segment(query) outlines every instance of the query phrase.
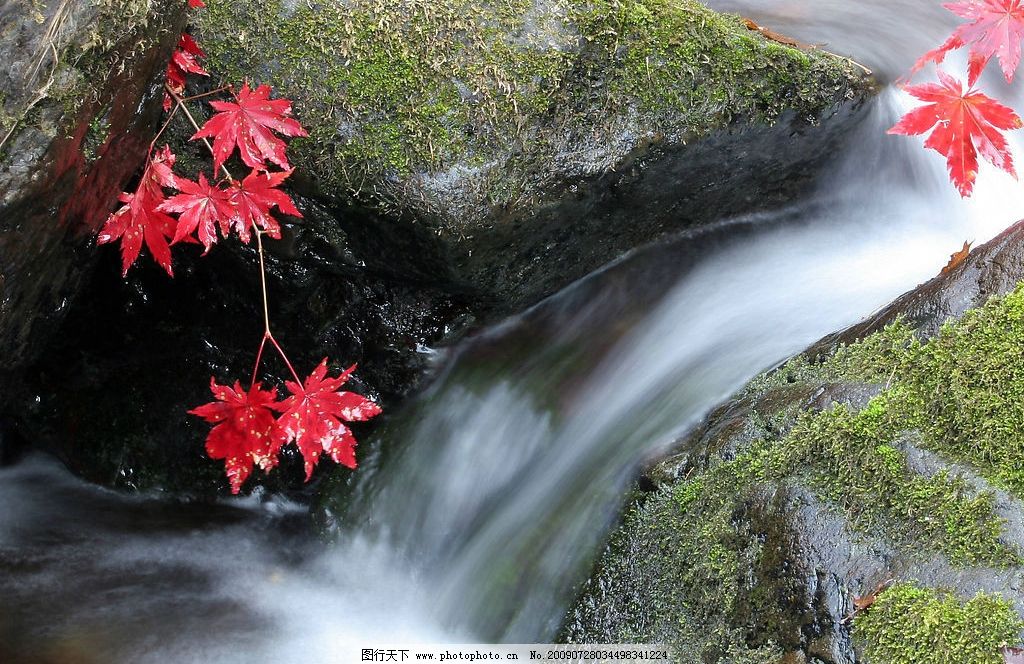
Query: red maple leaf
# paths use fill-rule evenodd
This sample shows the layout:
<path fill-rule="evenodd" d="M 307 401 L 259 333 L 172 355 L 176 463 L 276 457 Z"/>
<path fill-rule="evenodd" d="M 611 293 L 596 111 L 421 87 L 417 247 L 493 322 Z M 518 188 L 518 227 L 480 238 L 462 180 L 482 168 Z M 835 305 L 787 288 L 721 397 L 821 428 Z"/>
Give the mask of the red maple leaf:
<path fill-rule="evenodd" d="M 179 178 L 176 187 L 181 193 L 169 198 L 159 205 L 158 210 L 165 212 L 180 213 L 173 239 L 174 244 L 189 236 L 198 229 L 198 239 L 204 245 L 206 253 L 217 241 L 216 229 L 219 224 L 224 237 L 228 234 L 230 221 L 235 215 L 235 208 L 231 201 L 232 196 L 231 192 L 209 183 L 204 174 L 200 173 L 198 183 L 184 178 Z"/>
<path fill-rule="evenodd" d="M 188 4 L 190 8 L 201 8 L 205 7 L 203 0 L 188 0 Z"/>
<path fill-rule="evenodd" d="M 142 181 L 151 193 L 162 198 L 163 194 L 161 187 L 178 188 L 178 179 L 172 170 L 175 164 L 176 157 L 170 149 L 169 144 L 160 149 L 156 150 L 151 157 L 148 167 L 148 173 L 144 174 Z"/>
<path fill-rule="evenodd" d="M 231 189 L 231 201 L 235 208 L 235 212 L 232 223 L 243 242 L 249 243 L 251 229 L 255 227 L 264 231 L 271 237 L 276 239 L 280 237 L 280 227 L 277 221 L 270 213 L 273 207 L 277 207 L 280 212 L 298 217 L 303 216 L 292 200 L 286 193 L 277 188 L 291 174 L 291 170 L 279 172 L 267 172 L 254 170 L 241 181 L 235 181 Z"/>
<path fill-rule="evenodd" d="M 251 168 L 265 168 L 268 160 L 284 169 L 290 169 L 285 152 L 285 143 L 270 130 L 292 137 L 308 135 L 297 121 L 289 117 L 291 113 L 291 102 L 286 99 L 269 100 L 270 86 L 262 85 L 252 91 L 246 82 L 236 96 L 237 103 L 216 101 L 209 102 L 217 112 L 191 139 L 213 138 L 214 170 L 218 170 L 237 145 L 243 162 Z"/>
<path fill-rule="evenodd" d="M 963 0 L 942 5 L 970 23 L 960 26 L 948 40 L 938 48 L 925 54 L 912 68 L 912 72 L 920 69 L 929 61 L 941 63 L 949 51 L 969 45 L 969 64 L 968 85 L 973 86 L 992 57 L 998 56 L 1006 81 L 1011 83 L 1021 58 L 1021 42 L 1024 37 L 1024 7 L 1021 0 Z"/>
<path fill-rule="evenodd" d="M 167 67 L 168 84 L 177 92 L 183 91 L 185 75 L 190 74 L 198 74 L 205 77 L 211 75 L 199 63 L 199 57 L 206 57 L 206 54 L 193 37 L 187 33 L 182 33 L 174 52 L 171 56 L 171 63 Z M 175 85 L 171 80 L 172 70 L 177 73 L 174 76 Z"/>
<path fill-rule="evenodd" d="M 232 387 L 217 384 L 211 377 L 211 390 L 216 400 L 188 411 L 215 425 L 208 434 L 206 441 L 206 451 L 212 459 L 224 459 L 226 471 L 232 492 L 236 495 L 256 464 L 265 471 L 277 466 L 279 452 L 286 439 L 286 435 L 275 419 L 274 409 L 278 409 L 276 388 L 264 391 L 259 382 L 245 392 L 237 380 Z"/>
<path fill-rule="evenodd" d="M 175 93 L 181 95 L 184 91 L 187 75 L 191 73 L 208 76 L 208 72 L 199 64 L 198 58 L 206 55 L 191 36 L 187 33 L 183 33 L 168 65 L 166 75 L 166 85 Z M 163 102 L 164 110 L 169 111 L 171 104 L 171 96 L 165 92 Z"/>
<path fill-rule="evenodd" d="M 278 421 L 289 440 L 293 440 L 303 456 L 307 482 L 322 453 L 328 454 L 335 462 L 350 468 L 356 468 L 355 447 L 357 443 L 353 434 L 343 422 L 368 420 L 381 412 L 380 407 L 372 401 L 356 393 L 340 391 L 340 387 L 347 381 L 355 369 L 355 364 L 335 378 L 327 377 L 327 359 L 325 358 L 301 385 L 290 381 L 285 383 L 292 395 L 280 403 L 283 413 Z"/>
<path fill-rule="evenodd" d="M 167 240 L 174 235 L 175 220 L 157 209 L 165 198 L 162 187 L 177 187 L 178 179 L 171 170 L 176 158 L 167 145 L 152 155 L 134 193 L 123 192 L 119 198 L 124 205 L 107 218 L 97 238 L 97 244 L 110 243 L 120 239 L 124 276 L 137 258 L 144 242 L 157 263 L 167 271 L 168 275 L 173 276 L 170 251 Z"/>
<path fill-rule="evenodd" d="M 108 217 L 97 238 L 97 244 L 111 243 L 120 238 L 121 245 L 123 276 L 127 274 L 128 270 L 137 258 L 144 242 L 156 262 L 166 270 L 169 276 L 173 276 L 170 251 L 167 239 L 173 236 L 175 224 L 174 219 L 156 210 L 152 202 L 144 196 L 137 194 L 121 193 L 119 200 L 126 204 Z"/>
<path fill-rule="evenodd" d="M 934 83 L 905 87 L 908 93 L 928 103 L 909 112 L 887 133 L 906 135 L 922 134 L 932 130 L 925 143 L 926 147 L 933 149 L 946 156 L 950 177 L 963 197 L 971 196 L 978 169 L 978 151 L 990 163 L 1016 177 L 1013 162 L 1005 136 L 1000 131 L 1020 128 L 1023 123 L 1013 110 L 972 89 L 965 91 L 960 81 L 939 70 L 940 85 Z"/>

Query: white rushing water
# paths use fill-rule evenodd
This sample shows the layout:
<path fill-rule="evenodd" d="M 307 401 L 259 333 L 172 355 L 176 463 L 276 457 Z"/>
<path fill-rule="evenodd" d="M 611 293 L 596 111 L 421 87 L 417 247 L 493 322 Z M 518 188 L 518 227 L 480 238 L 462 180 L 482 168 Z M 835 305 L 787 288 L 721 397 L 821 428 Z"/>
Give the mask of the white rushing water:
<path fill-rule="evenodd" d="M 230 503 L 221 511 L 170 518 L 174 505 L 117 496 L 79 483 L 40 459 L 0 472 L 0 558 L 23 557 L 1 586 L 13 601 L 0 608 L 11 634 L 95 661 L 346 662 L 368 643 L 513 641 L 544 642 L 553 638 L 574 586 L 584 576 L 638 464 L 656 454 L 752 377 L 826 334 L 856 321 L 936 273 L 964 240 L 984 242 L 1022 215 L 1024 196 L 1017 182 L 991 169 L 983 170 L 974 199 L 961 202 L 946 178 L 942 159 L 912 139 L 885 136 L 885 131 L 914 101 L 890 88 L 879 97 L 848 151 L 836 155 L 820 189 L 797 206 L 766 217 L 734 220 L 729 228 L 639 251 L 444 355 L 432 388 L 384 428 L 377 453 L 358 472 L 349 510 L 335 515 L 340 540 L 327 551 L 279 533 L 298 508 L 274 501 Z M 772 29 L 859 59 L 888 80 L 903 74 L 918 55 L 942 41 L 955 23 L 936 2 L 719 0 L 711 6 L 748 15 Z"/>

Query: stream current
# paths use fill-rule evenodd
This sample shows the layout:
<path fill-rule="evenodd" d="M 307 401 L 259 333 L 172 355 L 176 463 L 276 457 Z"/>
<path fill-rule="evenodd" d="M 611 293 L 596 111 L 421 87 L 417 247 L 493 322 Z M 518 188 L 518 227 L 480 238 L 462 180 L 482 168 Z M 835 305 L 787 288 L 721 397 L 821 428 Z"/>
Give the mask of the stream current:
<path fill-rule="evenodd" d="M 634 252 L 523 313 L 436 355 L 435 375 L 428 388 L 386 424 L 354 479 L 348 509 L 331 515 L 338 543 L 326 548 L 306 533 L 303 508 L 273 497 L 228 500 L 212 508 L 144 496 L 124 496 L 83 484 L 47 458 L 31 457 L 0 472 L 0 662 L 349 662 L 368 644 L 424 642 L 546 642 L 553 639 L 613 520 L 640 463 L 658 454 L 746 381 L 832 331 L 845 327 L 936 273 L 965 240 L 982 243 L 1017 219 L 1024 200 L 1017 182 L 984 166 L 973 199 L 961 202 L 945 176 L 943 160 L 914 141 L 884 133 L 915 102 L 890 86 L 878 96 L 845 153 L 835 154 L 817 189 L 788 210 L 723 221 L 711 228 Z M 714 0 L 713 8 L 747 15 L 763 26 L 861 61 L 887 82 L 903 75 L 917 56 L 945 40 L 955 21 L 939 4 L 920 0 Z M 982 81 L 987 92 L 1013 104 L 1010 93 L 994 76 Z M 951 58 L 950 71 L 965 68 Z"/>

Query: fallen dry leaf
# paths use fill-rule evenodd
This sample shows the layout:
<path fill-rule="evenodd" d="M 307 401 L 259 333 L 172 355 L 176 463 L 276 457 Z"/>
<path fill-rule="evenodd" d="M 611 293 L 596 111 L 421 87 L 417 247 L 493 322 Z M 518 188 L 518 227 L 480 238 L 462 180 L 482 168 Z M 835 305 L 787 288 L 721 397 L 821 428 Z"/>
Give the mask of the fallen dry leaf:
<path fill-rule="evenodd" d="M 790 46 L 807 50 L 815 48 L 813 45 L 805 44 L 796 40 L 761 26 L 749 19 L 744 19 L 744 23 L 747 28 L 752 31 L 756 31 L 762 34 L 767 39 Z"/>
<path fill-rule="evenodd" d="M 970 253 L 971 247 L 973 243 L 964 241 L 962 249 L 952 254 L 949 261 L 946 266 L 942 268 L 940 275 L 946 275 L 965 262 Z"/>
<path fill-rule="evenodd" d="M 872 592 L 866 595 L 853 598 L 854 611 L 850 618 L 861 612 L 868 610 L 877 600 L 879 594 L 890 587 L 895 580 L 890 578 L 878 584 Z"/>

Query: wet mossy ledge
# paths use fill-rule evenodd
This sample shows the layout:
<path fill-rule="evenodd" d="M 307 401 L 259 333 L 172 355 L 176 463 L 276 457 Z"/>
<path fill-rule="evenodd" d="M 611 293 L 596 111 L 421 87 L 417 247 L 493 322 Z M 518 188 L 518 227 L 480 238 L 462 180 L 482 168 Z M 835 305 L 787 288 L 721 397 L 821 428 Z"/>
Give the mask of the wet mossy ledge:
<path fill-rule="evenodd" d="M 297 185 L 343 206 L 359 206 L 378 221 L 349 213 L 346 231 L 385 267 L 447 281 L 509 306 L 531 302 L 660 233 L 779 203 L 807 183 L 816 162 L 849 131 L 856 105 L 873 93 L 871 80 L 851 62 L 820 51 L 804 51 L 773 42 L 746 28 L 738 17 L 719 15 L 693 0 L 432 0 L 287 2 L 283 0 L 211 0 L 196 25 L 215 80 L 270 82 L 277 94 L 291 98 L 311 136 L 292 142 Z M 382 245 L 390 241 L 411 250 L 399 255 Z"/>
<path fill-rule="evenodd" d="M 674 644 L 681 662 L 799 662 L 891 664 L 999 663 L 1001 645 L 1020 646 L 1024 624 L 1024 351 L 1024 288 L 1023 284 L 942 325 L 931 338 L 903 319 L 829 352 L 802 355 L 756 379 L 646 475 L 656 489 L 634 499 L 565 623 L 564 638 L 574 641 L 658 641 Z M 853 597 L 869 595 L 893 579 L 897 584 L 880 592 L 874 605 L 854 617 Z M 1003 270 L 991 251 L 961 271 Z M 1024 227 L 1016 227 L 1012 241 L 996 240 L 991 246 L 1024 245 Z M 963 287 L 963 282 L 947 281 L 946 288 Z"/>
<path fill-rule="evenodd" d="M 290 3 L 279 0 L 215 1 L 197 18 L 213 72 L 228 81 L 250 80 L 262 65 L 280 94 L 296 99 L 298 116 L 312 129 L 312 136 L 293 145 L 303 161 L 314 164 L 328 191 L 361 191 L 363 178 L 441 171 L 469 160 L 481 166 L 517 148 L 526 162 L 552 153 L 554 132 L 612 133 L 594 122 L 614 108 L 628 107 L 668 138 L 697 139 L 741 116 L 770 123 L 790 109 L 812 122 L 835 101 L 831 94 L 853 87 L 855 79 L 847 64 L 817 52 L 804 52 L 766 40 L 742 26 L 736 17 L 717 15 L 693 0 L 647 0 L 560 2 L 462 0 L 377 2 L 369 1 Z M 577 88 L 583 79 L 590 90 Z"/>

